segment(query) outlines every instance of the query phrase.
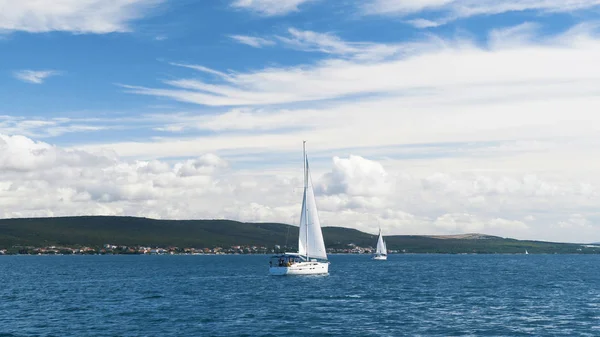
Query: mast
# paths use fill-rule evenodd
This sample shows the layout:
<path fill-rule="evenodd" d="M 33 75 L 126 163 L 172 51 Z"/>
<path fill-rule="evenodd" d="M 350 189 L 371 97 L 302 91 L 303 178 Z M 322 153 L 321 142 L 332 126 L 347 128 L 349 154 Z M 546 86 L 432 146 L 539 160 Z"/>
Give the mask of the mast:
<path fill-rule="evenodd" d="M 305 217 L 306 226 L 306 231 L 305 235 L 306 241 L 305 243 L 306 247 L 306 258 L 308 262 L 309 260 L 309 247 L 308 240 L 309 242 L 308 233 L 309 218 L 308 206 L 306 200 L 308 185 L 308 170 L 307 163 L 306 148 L 306 144 L 305 146 L 306 141 L 303 141 L 303 157 L 304 179 L 304 190 L 305 202 L 304 200 L 305 212 L 306 216 Z"/>
<path fill-rule="evenodd" d="M 380 247 L 381 249 L 379 242 L 380 244 L 381 236 L 381 228 L 379 225 L 379 232 L 377 244 L 376 250 L 376 254 L 381 254 Z"/>

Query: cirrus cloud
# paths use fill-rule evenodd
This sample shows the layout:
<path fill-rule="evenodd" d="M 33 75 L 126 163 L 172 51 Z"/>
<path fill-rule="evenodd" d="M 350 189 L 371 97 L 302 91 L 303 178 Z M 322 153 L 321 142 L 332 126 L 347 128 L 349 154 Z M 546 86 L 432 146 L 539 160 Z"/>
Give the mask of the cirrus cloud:
<path fill-rule="evenodd" d="M 151 9 L 165 0 L 114 0 L 110 1 L 98 0 L 61 0 L 45 1 L 41 0 L 27 1 L 0 0 L 0 6 L 2 10 L 0 14 L 0 30 L 10 31 L 23 31 L 33 33 L 38 33 L 56 31 L 61 31 L 77 33 L 83 33 L 104 34 L 114 32 L 126 32 L 131 30 L 129 23 L 141 17 Z"/>
<path fill-rule="evenodd" d="M 244 44 L 257 48 L 260 48 L 264 46 L 270 46 L 275 45 L 274 41 L 259 37 L 248 36 L 244 35 L 230 35 L 229 37 L 238 42 Z"/>
<path fill-rule="evenodd" d="M 265 16 L 276 16 L 288 14 L 292 12 L 298 11 L 300 5 L 316 0 L 235 0 L 231 5 L 232 7 L 237 8 L 247 9 Z"/>
<path fill-rule="evenodd" d="M 596 0 L 505 0 L 501 1 L 489 0 L 370 0 L 363 5 L 364 13 L 368 15 L 398 15 L 402 17 L 408 17 L 426 13 L 427 18 L 418 18 L 408 19 L 407 22 L 418 28 L 436 27 L 456 20 L 475 16 L 500 14 L 510 12 L 537 11 L 554 13 L 559 12 L 566 13 L 595 8 L 600 5 L 600 1 Z"/>
<path fill-rule="evenodd" d="M 14 72 L 14 77 L 24 82 L 36 84 L 41 84 L 48 78 L 52 76 L 56 76 L 61 74 L 62 72 L 54 70 L 40 70 L 36 71 L 32 70 L 22 70 Z"/>

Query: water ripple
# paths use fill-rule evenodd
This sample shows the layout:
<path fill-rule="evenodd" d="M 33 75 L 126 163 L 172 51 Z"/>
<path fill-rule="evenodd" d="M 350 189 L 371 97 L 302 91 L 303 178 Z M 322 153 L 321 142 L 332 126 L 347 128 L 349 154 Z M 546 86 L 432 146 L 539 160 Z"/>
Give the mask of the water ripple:
<path fill-rule="evenodd" d="M 600 336 L 600 287 L 599 256 L 525 255 L 520 256 L 484 255 L 393 255 L 384 263 L 376 263 L 363 256 L 331 256 L 330 276 L 321 277 L 274 277 L 267 275 L 268 258 L 264 256 L 60 256 L 46 257 L 0 256 L 0 337 L 49 336 L 377 336 Z"/>

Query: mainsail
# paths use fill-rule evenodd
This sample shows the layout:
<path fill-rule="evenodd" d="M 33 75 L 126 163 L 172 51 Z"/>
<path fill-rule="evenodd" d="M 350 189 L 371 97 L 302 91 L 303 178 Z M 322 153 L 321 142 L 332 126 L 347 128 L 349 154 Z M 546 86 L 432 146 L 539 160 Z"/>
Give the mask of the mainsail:
<path fill-rule="evenodd" d="M 315 198 L 307 159 L 305 156 L 305 184 L 300 223 L 299 238 L 299 255 L 310 258 L 327 259 L 327 256 L 320 223 L 318 216 Z"/>
<path fill-rule="evenodd" d="M 387 255 L 387 251 L 385 243 L 381 234 L 381 230 L 380 230 L 378 239 L 377 244 L 376 250 L 376 254 L 380 254 Z"/>

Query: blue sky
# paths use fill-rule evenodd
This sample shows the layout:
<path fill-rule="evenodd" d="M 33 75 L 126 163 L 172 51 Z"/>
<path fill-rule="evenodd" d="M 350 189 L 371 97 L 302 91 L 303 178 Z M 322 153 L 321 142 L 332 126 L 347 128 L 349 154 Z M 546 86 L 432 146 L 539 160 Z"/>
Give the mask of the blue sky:
<path fill-rule="evenodd" d="M 310 46 L 296 46 L 278 41 L 276 37 L 291 38 L 290 29 L 334 36 L 341 41 L 389 44 L 423 41 L 428 36 L 451 39 L 464 35 L 486 47 L 489 31 L 535 21 L 543 33 L 560 32 L 588 18 L 594 19 L 595 6 L 583 6 L 582 10 L 560 12 L 560 4 L 550 12 L 535 9 L 522 11 L 509 11 L 493 15 L 478 15 L 459 19 L 438 27 L 417 28 L 407 22 L 414 19 L 433 20 L 444 16 L 444 7 L 410 13 L 370 13 L 363 2 L 341 1 L 305 1 L 289 12 L 261 13 L 260 0 L 252 7 L 236 7 L 233 1 L 189 1 L 138 1 L 133 10 L 138 18 L 119 22 L 127 32 L 81 32 L 83 27 L 48 27 L 38 33 L 29 32 L 27 18 L 20 19 L 21 29 L 6 30 L 0 42 L 3 50 L 0 83 L 1 114 L 13 116 L 50 118 L 61 117 L 80 119 L 95 117 L 110 119 L 187 111 L 199 115 L 226 111 L 229 107 L 209 106 L 158 97 L 132 94 L 119 85 L 165 88 L 163 81 L 184 78 L 199 78 L 208 83 L 219 83 L 215 76 L 172 65 L 176 63 L 199 65 L 223 72 L 250 72 L 272 67 L 310 66 L 331 58 L 331 53 L 307 50 Z M 96 142 L 104 137 L 103 132 L 86 132 L 75 134 L 62 134 L 50 140 L 57 144 L 71 145 L 80 142 Z M 124 125 L 128 130 L 124 132 L 108 131 L 113 141 L 165 135 L 148 128 Z M 20 70 L 44 71 L 51 70 L 57 72 L 37 84 L 21 81 L 13 75 Z M 258 48 L 242 44 L 230 37 L 236 35 L 270 40 L 274 44 Z M 51 16 L 49 9 L 39 8 L 43 15 Z M 83 8 L 72 15 L 86 16 Z M 100 18 L 110 23 L 112 18 Z"/>
<path fill-rule="evenodd" d="M 527 238 L 582 240 L 598 230 L 600 182 L 596 175 L 600 122 L 599 109 L 600 0 L 386 0 L 350 1 L 306 0 L 226 0 L 204 1 L 135 0 L 131 1 L 70 0 L 11 3 L 0 0 L 0 7 L 9 9 L 0 16 L 0 163 L 0 189 L 21 191 L 0 200 L 0 216 L 92 214 L 119 214 L 174 218 L 225 217 L 251 221 L 290 221 L 297 217 L 298 158 L 302 139 L 308 139 L 323 217 L 333 225 L 348 225 L 369 231 L 375 221 L 392 233 L 452 233 L 474 231 Z M 22 210 L 21 201 L 42 193 L 49 199 Z M 210 204 L 198 190 L 214 191 Z M 69 179 L 71 173 L 93 178 Z"/>

